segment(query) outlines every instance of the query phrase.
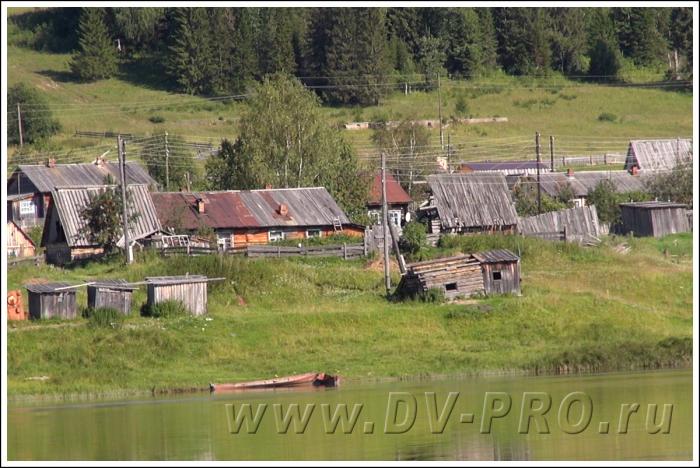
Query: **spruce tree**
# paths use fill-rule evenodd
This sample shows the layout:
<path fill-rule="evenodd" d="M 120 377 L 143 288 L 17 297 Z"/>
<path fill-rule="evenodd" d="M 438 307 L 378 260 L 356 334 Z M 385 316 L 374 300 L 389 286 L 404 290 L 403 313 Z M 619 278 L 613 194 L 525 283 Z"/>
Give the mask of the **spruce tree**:
<path fill-rule="evenodd" d="M 212 90 L 213 64 L 209 18 L 205 8 L 176 8 L 174 15 L 174 31 L 171 38 L 172 42 L 169 48 L 168 73 L 182 91 L 190 94 L 207 93 Z"/>
<path fill-rule="evenodd" d="M 104 19 L 105 13 L 104 8 L 83 8 L 80 18 L 79 27 L 79 48 L 72 58 L 70 64 L 71 71 L 82 81 L 93 81 L 108 78 L 115 74 L 117 70 L 117 62 L 116 47 L 112 42 Z"/>

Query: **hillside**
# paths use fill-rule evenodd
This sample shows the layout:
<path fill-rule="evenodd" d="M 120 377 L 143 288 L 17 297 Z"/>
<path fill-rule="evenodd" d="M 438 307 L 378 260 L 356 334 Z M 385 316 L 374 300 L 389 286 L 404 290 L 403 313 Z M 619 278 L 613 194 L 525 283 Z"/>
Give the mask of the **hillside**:
<path fill-rule="evenodd" d="M 626 369 L 687 364 L 691 358 L 692 308 L 692 234 L 656 239 L 609 238 L 601 247 L 586 248 L 518 237 L 476 236 L 454 239 L 454 247 L 432 252 L 437 256 L 504 246 L 522 254 L 522 297 L 489 297 L 457 304 L 389 303 L 383 296 L 382 268 L 372 261 L 343 261 L 339 259 L 253 259 L 205 257 L 165 259 L 150 255 L 125 269 L 118 259 L 73 269 L 22 267 L 9 269 L 8 289 L 18 289 L 30 278 L 78 282 L 99 278 L 125 278 L 133 282 L 149 275 L 196 273 L 225 277 L 227 281 L 211 284 L 208 317 L 157 319 L 137 315 L 146 295 L 143 288 L 136 293 L 131 317 L 118 327 L 93 327 L 88 320 L 9 323 L 8 328 L 8 384 L 11 398 L 26 394 L 108 393 L 205 386 L 211 381 L 233 381 L 312 371 L 335 372 L 352 379 L 523 371 L 542 372 Z M 85 290 L 80 291 L 77 304 L 85 305 Z M 622 242 L 630 246 L 628 253 L 618 247 Z"/>

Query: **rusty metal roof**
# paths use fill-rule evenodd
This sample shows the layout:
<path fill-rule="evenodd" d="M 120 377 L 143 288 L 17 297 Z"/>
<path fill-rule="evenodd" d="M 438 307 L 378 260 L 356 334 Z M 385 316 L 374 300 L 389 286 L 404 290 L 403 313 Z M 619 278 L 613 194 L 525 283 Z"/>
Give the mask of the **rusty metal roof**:
<path fill-rule="evenodd" d="M 487 251 L 474 253 L 472 256 L 482 263 L 492 263 L 511 262 L 518 261 L 519 257 L 512 252 L 506 249 L 498 249 Z"/>
<path fill-rule="evenodd" d="M 85 247 L 95 245 L 88 240 L 86 222 L 81 213 L 93 197 L 104 191 L 108 186 L 100 186 L 96 187 L 62 188 L 53 190 L 52 195 L 57 212 L 66 237 L 68 247 Z M 148 189 L 145 185 L 129 185 L 127 189 L 132 202 L 127 204 L 127 216 L 137 215 L 129 229 L 129 237 L 130 241 L 138 240 L 161 230 L 161 226 Z M 123 236 L 118 242 L 119 247 L 123 247 Z"/>
<path fill-rule="evenodd" d="M 679 163 L 692 161 L 692 139 L 682 139 L 637 140 L 631 140 L 628 149 L 625 165 L 625 169 L 629 169 L 636 164 L 640 170 L 647 171 L 651 171 L 668 170 L 672 169 Z"/>
<path fill-rule="evenodd" d="M 325 188 L 321 187 L 307 188 L 269 189 L 259 190 L 203 192 L 194 193 L 180 192 L 157 192 L 151 194 L 161 224 L 166 227 L 193 230 L 206 226 L 216 229 L 299 226 L 321 226 L 332 225 L 335 217 L 344 225 L 351 222 Z M 197 199 L 206 198 L 204 205 L 204 213 L 198 212 Z M 283 204 L 286 209 L 286 215 L 281 208 Z"/>
<path fill-rule="evenodd" d="M 392 175 L 387 172 L 386 179 L 387 203 L 390 204 L 407 204 L 412 202 L 411 198 L 408 194 L 395 179 Z M 377 174 L 374 178 L 371 187 L 367 204 L 370 205 L 381 205 L 382 195 L 382 181 L 381 174 Z"/>
<path fill-rule="evenodd" d="M 99 165 L 93 163 L 71 164 L 56 164 L 54 168 L 43 165 L 19 165 L 19 169 L 31 182 L 36 188 L 38 192 L 50 192 L 58 187 L 74 187 L 103 185 L 106 175 L 112 176 L 115 182 L 120 180 L 119 166 L 115 163 L 106 162 Z M 128 184 L 144 184 L 155 188 L 157 184 L 155 180 L 151 178 L 143 167 L 134 162 L 126 162 L 126 176 Z"/>
<path fill-rule="evenodd" d="M 427 180 L 434 197 L 434 202 L 443 227 L 447 228 L 493 226 L 504 226 L 517 224 L 517 215 L 504 174 L 482 173 L 477 173 L 463 174 L 445 174 L 427 176 Z"/>
<path fill-rule="evenodd" d="M 35 283 L 25 284 L 24 286 L 28 291 L 36 293 L 50 293 L 71 292 L 75 292 L 75 289 L 71 288 L 72 284 L 63 282 L 51 282 L 49 283 Z M 79 286 L 75 286 L 76 288 Z"/>

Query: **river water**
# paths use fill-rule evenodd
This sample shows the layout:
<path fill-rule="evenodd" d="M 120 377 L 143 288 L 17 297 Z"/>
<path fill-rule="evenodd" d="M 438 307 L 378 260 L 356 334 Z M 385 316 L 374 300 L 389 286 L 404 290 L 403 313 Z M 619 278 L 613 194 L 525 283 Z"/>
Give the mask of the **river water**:
<path fill-rule="evenodd" d="M 637 373 L 534 377 L 513 376 L 382 383 L 348 383 L 333 389 L 316 388 L 223 394 L 198 394 L 173 397 L 67 402 L 11 403 L 8 409 L 8 456 L 10 460 L 311 460 L 315 459 L 378 460 L 689 460 L 692 456 L 692 370 L 671 370 Z M 260 416 L 257 428 L 251 418 L 249 427 L 240 417 L 249 413 Z M 298 421 L 289 420 L 285 429 L 285 415 L 299 414 Z M 333 416 L 345 416 L 349 417 L 333 426 Z M 351 428 L 353 410 L 357 418 Z M 236 416 L 242 424 L 236 429 Z"/>

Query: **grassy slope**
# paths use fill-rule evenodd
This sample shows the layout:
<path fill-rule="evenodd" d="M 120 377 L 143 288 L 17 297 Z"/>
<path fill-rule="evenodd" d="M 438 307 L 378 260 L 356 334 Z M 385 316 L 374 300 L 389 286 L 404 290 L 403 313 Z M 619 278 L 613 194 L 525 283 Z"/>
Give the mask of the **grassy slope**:
<path fill-rule="evenodd" d="M 226 258 L 162 259 L 153 256 L 125 270 L 118 262 L 92 263 L 88 267 L 72 269 L 21 267 L 9 271 L 8 288 L 17 288 L 30 277 L 76 281 L 113 276 L 137 281 L 147 275 L 191 272 L 226 277 L 227 281 L 211 286 L 209 318 L 152 319 L 136 316 L 136 309 L 146 300 L 143 289 L 136 294 L 133 315 L 118 329 L 92 328 L 84 318 L 68 322 L 10 323 L 8 338 L 9 395 L 41 393 L 103 392 L 204 385 L 211 381 L 234 381 L 317 370 L 339 373 L 349 378 L 471 373 L 517 369 L 557 370 L 566 365 L 574 369 L 617 369 L 682 363 L 690 359 L 692 316 L 692 235 L 678 235 L 659 241 L 651 239 L 627 239 L 633 249 L 625 256 L 612 250 L 618 239 L 590 249 L 519 238 L 474 238 L 460 241 L 462 250 L 502 245 L 522 251 L 523 297 L 491 297 L 469 304 L 388 303 L 382 296 L 383 284 L 380 268 L 368 267 L 365 261 L 345 262 L 339 259 L 253 260 Z M 80 305 L 87 301 L 83 290 L 78 299 Z M 245 306 L 238 303 L 237 294 L 245 298 Z M 662 247 L 668 247 L 670 255 L 665 258 Z M 48 375 L 45 381 L 28 379 Z M 459 246 L 440 253 L 456 252 Z"/>

